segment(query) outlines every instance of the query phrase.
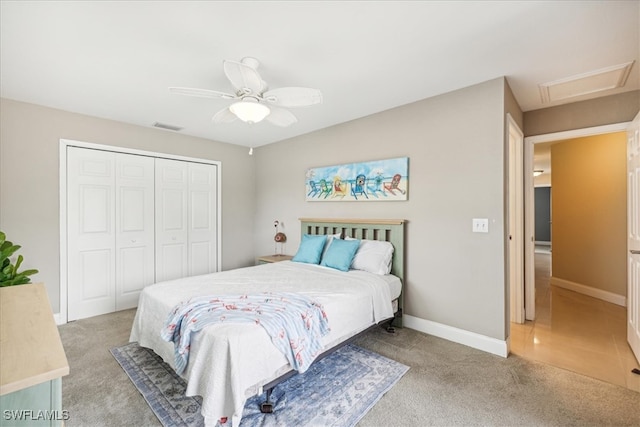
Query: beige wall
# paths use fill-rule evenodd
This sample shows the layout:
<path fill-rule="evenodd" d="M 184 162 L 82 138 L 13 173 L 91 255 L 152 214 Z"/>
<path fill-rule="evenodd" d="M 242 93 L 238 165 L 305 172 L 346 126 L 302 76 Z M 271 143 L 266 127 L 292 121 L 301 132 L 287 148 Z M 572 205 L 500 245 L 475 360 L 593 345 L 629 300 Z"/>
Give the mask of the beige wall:
<path fill-rule="evenodd" d="M 524 115 L 517 102 L 513 93 L 506 80 L 504 80 L 504 97 L 505 113 L 509 113 L 520 129 L 520 130 L 524 132 Z M 508 145 L 508 129 L 505 125 L 505 147 L 509 146 Z"/>
<path fill-rule="evenodd" d="M 45 283 L 54 312 L 58 312 L 60 291 L 59 274 L 59 142 L 61 138 L 206 159 L 222 161 L 222 268 L 226 269 L 253 264 L 251 245 L 253 240 L 254 194 L 254 158 L 247 155 L 247 148 L 182 135 L 178 133 L 143 127 L 71 113 L 26 103 L 2 99 L 0 106 L 0 227 L 13 242 L 22 245 L 21 253 L 25 256 L 24 268 L 36 268 L 40 271 L 32 280 Z"/>
<path fill-rule="evenodd" d="M 626 197 L 626 132 L 571 139 L 551 146 L 552 177 L 552 238 L 553 250 L 552 254 L 553 278 L 559 279 L 613 293 L 626 297 L 626 230 L 627 220 Z"/>
<path fill-rule="evenodd" d="M 540 135 L 571 130 L 632 121 L 640 109 L 640 90 L 615 95 L 553 107 L 530 111 L 524 113 L 524 136 Z"/>
<path fill-rule="evenodd" d="M 409 315 L 502 340 L 506 339 L 504 241 L 504 121 L 505 85 L 503 77 L 474 86 L 400 107 L 292 139 L 255 149 L 256 177 L 255 256 L 273 253 L 273 219 L 283 220 L 288 238 L 287 252 L 294 254 L 300 239 L 299 217 L 407 218 L 405 309 Z M 309 167 L 409 156 L 409 199 L 405 202 L 305 202 L 305 172 Z M 490 232 L 486 234 L 471 233 L 472 217 L 490 219 Z"/>

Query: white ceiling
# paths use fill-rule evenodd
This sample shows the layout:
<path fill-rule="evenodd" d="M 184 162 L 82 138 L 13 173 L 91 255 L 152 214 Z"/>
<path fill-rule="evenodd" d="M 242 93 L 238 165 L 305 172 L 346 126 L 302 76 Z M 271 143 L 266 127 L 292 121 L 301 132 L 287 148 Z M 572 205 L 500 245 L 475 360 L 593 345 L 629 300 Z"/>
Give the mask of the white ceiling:
<path fill-rule="evenodd" d="M 537 85 L 636 60 L 625 87 L 573 98 L 569 102 L 640 89 L 640 2 L 636 1 L 408 1 L 334 2 L 294 1 L 224 2 L 116 1 L 106 2 L 0 1 L 0 93 L 2 97 L 144 126 L 159 122 L 183 127 L 182 133 L 229 143 L 254 147 L 282 140 L 505 75 L 522 109 L 526 111 L 560 104 L 542 102 Z M 324 101 L 321 105 L 292 109 L 300 122 L 283 129 L 266 122 L 251 125 L 243 123 L 213 124 L 210 117 L 231 102 L 220 99 L 193 98 L 168 93 L 169 85 L 232 91 L 221 67 L 224 59 L 239 60 L 250 55 L 262 62 L 259 71 L 270 87 L 303 86 L 322 90 Z"/>

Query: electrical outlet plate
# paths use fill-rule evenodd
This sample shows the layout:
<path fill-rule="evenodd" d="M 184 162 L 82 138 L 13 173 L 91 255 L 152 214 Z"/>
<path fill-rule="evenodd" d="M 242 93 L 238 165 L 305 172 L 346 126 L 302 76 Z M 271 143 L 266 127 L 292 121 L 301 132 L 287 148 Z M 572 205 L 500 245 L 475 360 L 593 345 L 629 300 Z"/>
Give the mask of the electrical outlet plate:
<path fill-rule="evenodd" d="M 472 231 L 475 233 L 487 233 L 489 232 L 488 227 L 489 222 L 487 218 L 473 218 L 472 223 Z"/>

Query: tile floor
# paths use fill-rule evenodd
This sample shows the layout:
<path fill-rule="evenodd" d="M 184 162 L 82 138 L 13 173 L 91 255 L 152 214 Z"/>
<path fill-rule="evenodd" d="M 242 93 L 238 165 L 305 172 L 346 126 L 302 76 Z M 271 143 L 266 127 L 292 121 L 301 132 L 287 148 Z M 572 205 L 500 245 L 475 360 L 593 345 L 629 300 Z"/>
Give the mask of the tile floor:
<path fill-rule="evenodd" d="M 640 367 L 626 341 L 626 308 L 578 293 L 550 285 L 550 270 L 551 256 L 548 252 L 536 251 L 536 319 L 522 324 L 511 323 L 511 352 L 522 357 L 535 360 L 628 388 L 640 392 L 640 375 L 633 374 L 630 370 Z"/>

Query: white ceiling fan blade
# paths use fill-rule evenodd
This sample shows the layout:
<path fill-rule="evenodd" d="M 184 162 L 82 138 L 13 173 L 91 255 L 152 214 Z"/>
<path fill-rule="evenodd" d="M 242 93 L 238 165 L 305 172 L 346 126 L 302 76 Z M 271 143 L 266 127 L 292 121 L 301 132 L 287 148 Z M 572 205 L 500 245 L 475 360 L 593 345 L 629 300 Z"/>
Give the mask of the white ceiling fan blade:
<path fill-rule="evenodd" d="M 289 126 L 297 122 L 297 119 L 294 114 L 285 109 L 271 106 L 273 107 L 269 107 L 271 111 L 269 115 L 264 119 L 277 126 L 285 127 Z"/>
<path fill-rule="evenodd" d="M 267 91 L 263 96 L 266 101 L 272 104 L 285 107 L 294 107 L 307 106 L 322 103 L 322 92 L 316 89 L 301 87 L 284 87 Z"/>
<path fill-rule="evenodd" d="M 240 62 L 225 60 L 223 64 L 225 74 L 235 89 L 240 92 L 254 94 L 260 94 L 266 89 L 266 85 L 256 70 L 248 65 Z"/>
<path fill-rule="evenodd" d="M 233 99 L 237 97 L 232 94 L 211 90 L 194 88 L 178 87 L 169 87 L 169 92 L 175 94 L 179 94 L 183 95 L 200 97 L 211 98 Z"/>
<path fill-rule="evenodd" d="M 236 120 L 237 120 L 237 116 L 230 111 L 228 107 L 225 108 L 219 111 L 212 117 L 212 121 L 215 123 L 230 123 Z"/>

